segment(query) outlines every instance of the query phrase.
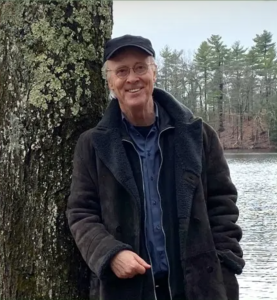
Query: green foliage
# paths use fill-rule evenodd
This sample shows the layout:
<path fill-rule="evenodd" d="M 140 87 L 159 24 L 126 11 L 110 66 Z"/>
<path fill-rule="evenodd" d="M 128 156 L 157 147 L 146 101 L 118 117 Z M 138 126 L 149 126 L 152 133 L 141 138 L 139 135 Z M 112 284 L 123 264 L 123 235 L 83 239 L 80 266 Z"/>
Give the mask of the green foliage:
<path fill-rule="evenodd" d="M 229 56 L 229 60 L 228 62 L 230 66 L 238 75 L 239 72 L 241 76 L 243 74 L 241 73 L 244 69 L 245 65 L 246 53 L 247 49 L 246 49 L 242 46 L 241 45 L 239 41 L 236 41 L 232 46 L 230 50 Z"/>
<path fill-rule="evenodd" d="M 218 35 L 212 35 L 208 40 L 209 45 L 211 49 L 210 63 L 213 70 L 215 70 L 222 71 L 222 67 L 227 59 L 228 57 L 229 50 L 226 45 L 225 46 L 222 40 L 222 37 Z"/>
<path fill-rule="evenodd" d="M 253 40 L 255 43 L 255 47 L 254 47 L 260 55 L 262 57 L 266 57 L 267 54 L 270 50 L 271 49 L 275 47 L 275 42 L 272 42 L 272 37 L 273 37 L 271 33 L 265 30 L 264 30 L 262 34 L 257 34 L 255 38 Z"/>
<path fill-rule="evenodd" d="M 202 42 L 195 55 L 194 59 L 198 69 L 201 72 L 208 72 L 210 69 L 211 71 L 211 65 L 212 51 L 211 47 L 206 40 L 203 42 Z"/>
<path fill-rule="evenodd" d="M 224 131 L 225 115 L 227 115 L 233 120 L 235 115 L 240 121 L 234 121 L 234 127 L 238 128 L 237 133 L 238 138 L 243 139 L 242 127 L 244 117 L 248 120 L 256 120 L 257 125 L 263 133 L 265 127 L 260 124 L 261 120 L 265 120 L 269 135 L 272 136 L 275 126 L 277 118 L 276 96 L 277 92 L 277 65 L 276 46 L 272 39 L 272 33 L 265 31 L 261 35 L 257 34 L 253 40 L 254 44 L 250 49 L 246 49 L 238 40 L 229 48 L 225 45 L 221 36 L 217 35 L 213 35 L 205 41 L 202 42 L 196 51 L 191 62 L 185 55 L 184 52 L 171 49 L 167 46 L 161 51 L 160 55 L 162 63 L 159 68 L 158 81 L 158 85 L 166 89 L 175 95 L 177 99 L 187 105 L 196 113 L 212 123 L 218 131 Z"/>
<path fill-rule="evenodd" d="M 182 57 L 183 51 L 171 51 L 169 47 L 167 46 L 161 51 L 160 55 L 163 63 L 163 67 L 159 71 L 159 78 L 158 85 L 165 89 L 169 89 L 175 93 L 181 99 L 183 98 L 184 88 L 184 84 L 182 81 L 182 76 L 184 61 L 183 63 Z"/>

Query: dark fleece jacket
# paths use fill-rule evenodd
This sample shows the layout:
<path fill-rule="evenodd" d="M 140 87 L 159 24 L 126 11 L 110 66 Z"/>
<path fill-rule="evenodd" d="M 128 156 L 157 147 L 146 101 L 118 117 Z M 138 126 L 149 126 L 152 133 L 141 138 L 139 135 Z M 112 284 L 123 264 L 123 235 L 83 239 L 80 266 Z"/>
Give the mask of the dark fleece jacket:
<path fill-rule="evenodd" d="M 238 285 L 235 274 L 240 274 L 244 266 L 243 254 L 239 242 L 242 236 L 241 228 L 236 224 L 239 214 L 236 204 L 237 198 L 237 191 L 231 180 L 228 166 L 216 132 L 199 118 L 195 118 L 191 112 L 165 91 L 155 88 L 152 95 L 169 121 L 170 129 L 161 134 L 162 151 L 165 156 L 159 185 L 161 192 L 163 215 L 164 226 L 167 239 L 166 245 L 170 264 L 170 282 L 173 300 L 179 297 L 183 290 L 187 300 L 238 300 Z M 140 275 L 130 279 L 120 279 L 115 276 L 110 268 L 110 260 L 121 250 L 128 249 L 134 251 L 147 261 L 149 261 L 143 238 L 143 198 L 137 168 L 135 168 L 137 158 L 123 141 L 124 136 L 118 102 L 115 98 L 110 104 L 103 118 L 96 127 L 83 133 L 80 137 L 75 150 L 71 191 L 68 201 L 67 216 L 71 232 L 82 255 L 92 272 L 91 291 L 91 299 L 114 300 L 155 300 L 154 289 L 151 271 L 147 271 L 145 275 Z"/>

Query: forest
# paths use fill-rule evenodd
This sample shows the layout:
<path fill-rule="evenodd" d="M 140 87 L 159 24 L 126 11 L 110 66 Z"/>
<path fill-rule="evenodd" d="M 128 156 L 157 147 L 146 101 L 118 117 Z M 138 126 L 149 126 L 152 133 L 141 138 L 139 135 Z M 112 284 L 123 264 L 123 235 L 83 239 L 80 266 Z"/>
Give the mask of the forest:
<path fill-rule="evenodd" d="M 265 30 L 253 37 L 253 46 L 249 49 L 243 46 L 239 41 L 235 41 L 229 49 L 224 42 L 224 37 L 215 34 L 201 43 L 194 53 L 189 55 L 183 50 L 172 49 L 167 44 L 160 52 L 157 59 L 158 67 L 158 77 L 157 86 L 165 89 L 171 93 L 180 101 L 189 107 L 196 115 L 200 116 L 217 130 L 225 149 L 251 148 L 275 148 L 277 140 L 277 65 L 276 44 L 271 33 Z"/>

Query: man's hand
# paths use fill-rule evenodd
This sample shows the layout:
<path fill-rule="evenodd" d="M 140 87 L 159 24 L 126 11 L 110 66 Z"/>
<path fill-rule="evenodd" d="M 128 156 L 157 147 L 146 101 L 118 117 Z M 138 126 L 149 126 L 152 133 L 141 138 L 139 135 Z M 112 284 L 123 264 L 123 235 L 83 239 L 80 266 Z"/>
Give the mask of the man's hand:
<path fill-rule="evenodd" d="M 127 250 L 124 250 L 120 252 L 112 259 L 111 264 L 111 268 L 112 270 L 118 278 L 124 279 L 128 278 L 132 278 L 136 275 L 145 273 L 147 268 L 148 269 L 152 267 L 151 266 L 145 262 L 142 258 L 135 253 L 131 251 Z"/>

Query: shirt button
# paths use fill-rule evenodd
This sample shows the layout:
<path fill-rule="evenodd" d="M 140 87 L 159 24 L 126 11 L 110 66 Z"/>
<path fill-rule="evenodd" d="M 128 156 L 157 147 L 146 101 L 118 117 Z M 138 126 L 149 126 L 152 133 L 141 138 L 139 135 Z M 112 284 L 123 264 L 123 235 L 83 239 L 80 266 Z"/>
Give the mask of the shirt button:
<path fill-rule="evenodd" d="M 160 225 L 157 225 L 156 228 L 156 230 L 160 230 L 161 229 Z"/>
<path fill-rule="evenodd" d="M 155 201 L 153 201 L 153 205 L 156 205 L 158 203 Z"/>

